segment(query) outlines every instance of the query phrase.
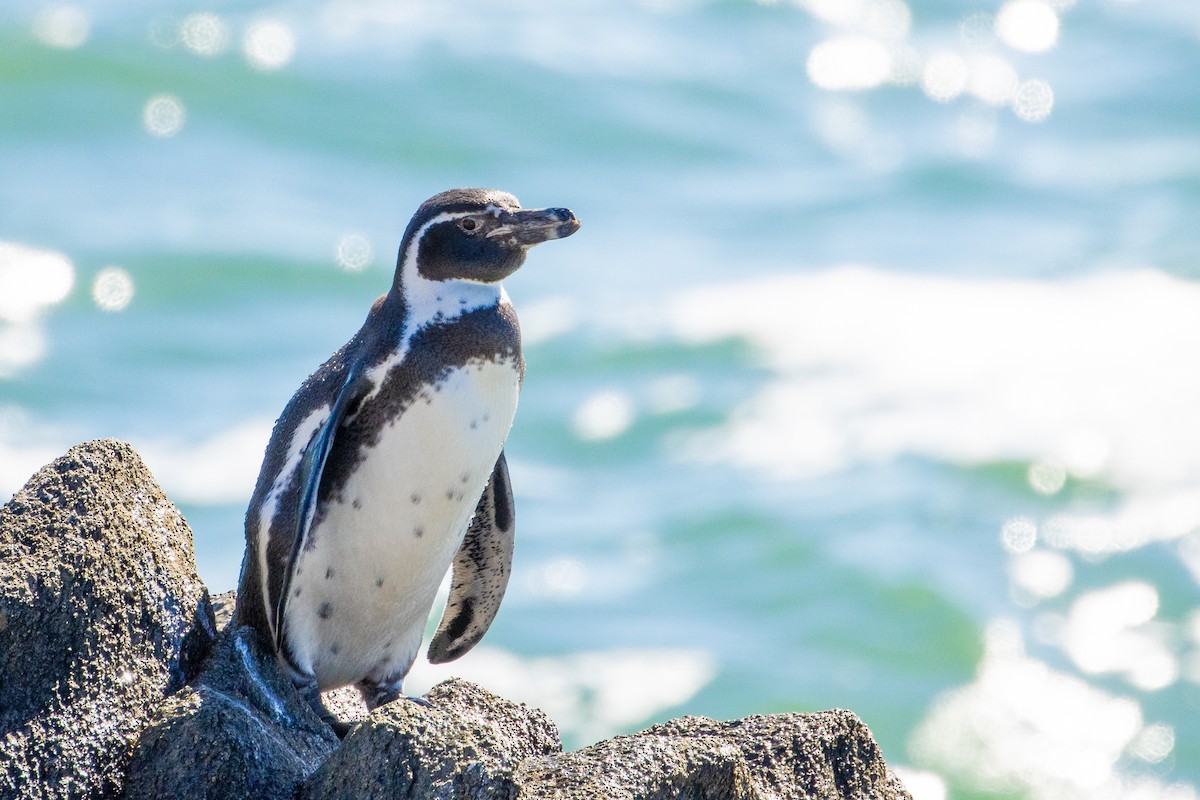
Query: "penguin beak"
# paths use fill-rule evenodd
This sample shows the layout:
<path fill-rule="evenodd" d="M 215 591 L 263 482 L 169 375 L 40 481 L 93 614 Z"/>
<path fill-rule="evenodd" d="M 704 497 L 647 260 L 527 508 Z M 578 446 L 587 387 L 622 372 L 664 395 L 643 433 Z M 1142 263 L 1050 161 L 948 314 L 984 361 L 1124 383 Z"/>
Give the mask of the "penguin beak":
<path fill-rule="evenodd" d="M 528 247 L 550 240 L 564 238 L 573 234 L 579 229 L 580 224 L 573 212 L 565 208 L 548 208 L 546 209 L 526 209 L 505 213 L 502 218 L 502 224 L 488 233 L 488 238 L 507 237 L 517 244 Z"/>

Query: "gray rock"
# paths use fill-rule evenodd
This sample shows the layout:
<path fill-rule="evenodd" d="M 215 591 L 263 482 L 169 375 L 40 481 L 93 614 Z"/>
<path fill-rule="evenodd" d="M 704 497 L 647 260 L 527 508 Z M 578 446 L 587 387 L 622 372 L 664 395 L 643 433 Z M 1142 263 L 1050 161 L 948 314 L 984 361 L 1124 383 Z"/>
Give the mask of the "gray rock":
<path fill-rule="evenodd" d="M 453 680 L 437 685 L 427 696 L 430 708 L 403 701 L 383 707 L 352 731 L 341 747 L 311 777 L 300 792 L 301 800 L 379 797 L 432 798 L 438 800 L 514 800 L 591 800 L 598 797 L 625 800 L 667 800 L 674 797 L 718 800 L 912 800 L 888 769 L 867 727 L 849 711 L 757 716 L 728 723 L 693 717 L 677 719 L 635 735 L 616 737 L 572 753 L 563 753 L 555 725 L 540 711 L 501 699 L 466 681 Z"/>
<path fill-rule="evenodd" d="M 371 717 L 354 728 L 337 751 L 312 776 L 300 793 L 301 800 L 321 800 L 396 797 L 446 800 L 461 798 L 515 798 L 514 771 L 524 759 L 561 752 L 561 742 L 555 725 L 542 711 L 507 701 L 463 680 L 452 679 L 435 686 L 425 697 L 428 707 L 409 700 L 396 701 L 376 710 Z"/>
<path fill-rule="evenodd" d="M 848 711 L 757 716 L 728 723 L 690 716 L 564 754 L 555 724 L 541 711 L 507 701 L 463 680 L 446 681 L 428 692 L 428 705 L 399 700 L 369 715 L 353 688 L 325 694 L 326 704 L 344 720 L 360 720 L 342 744 L 300 696 L 248 629 L 229 630 L 232 592 L 216 597 L 217 614 L 194 570 L 191 532 L 130 447 L 107 439 L 78 446 L 36 474 L 0 513 L 0 798 L 174 798 L 264 798 L 268 800 L 405 797 L 439 800 L 546 800 L 703 798 L 707 800 L 908 800 L 864 724 Z"/>
<path fill-rule="evenodd" d="M 136 744 L 126 777 L 124 797 L 130 800 L 161 798 L 184 800 L 247 798 L 270 800 L 293 798 L 301 782 L 337 747 L 337 738 L 280 672 L 274 655 L 262 652 L 248 627 L 234 631 L 226 630 L 197 678 L 183 690 L 166 701 Z"/>
<path fill-rule="evenodd" d="M 322 700 L 326 708 L 339 719 L 345 722 L 355 722 L 366 718 L 369 713 L 358 689 L 352 686 L 348 686 L 323 693 Z M 236 589 L 213 595 L 212 602 L 215 614 L 218 632 L 224 632 L 231 622 L 236 604 Z"/>
<path fill-rule="evenodd" d="M 572 753 L 525 761 L 516 775 L 522 798 L 551 798 L 569 800 L 600 797 L 627 800 L 665 800 L 669 798 L 701 798 L 715 800 L 912 800 L 910 796 L 887 766 L 867 727 L 850 711 L 836 710 L 809 714 L 754 716 L 730 722 L 719 722 L 699 717 L 684 717 L 651 728 L 636 735 L 615 737 Z"/>
<path fill-rule="evenodd" d="M 196 574 L 190 529 L 130 446 L 112 439 L 81 444 L 38 472 L 0 511 L 0 770 L 0 797 L 45 798 L 107 797 L 118 790 L 130 747 L 163 697 L 180 688 L 211 645 L 215 630 L 207 593 Z"/>

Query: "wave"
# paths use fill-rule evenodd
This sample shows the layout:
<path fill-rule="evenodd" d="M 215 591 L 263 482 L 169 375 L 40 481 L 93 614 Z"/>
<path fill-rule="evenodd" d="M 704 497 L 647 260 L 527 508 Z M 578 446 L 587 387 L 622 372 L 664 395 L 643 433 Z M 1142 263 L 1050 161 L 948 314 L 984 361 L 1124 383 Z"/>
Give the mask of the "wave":
<path fill-rule="evenodd" d="M 708 434 L 704 449 L 720 459 L 780 478 L 811 476 L 908 455 L 967 465 L 1017 460 L 1045 465 L 1053 487 L 1053 472 L 1108 481 L 1121 489 L 1163 493 L 1194 485 L 1200 469 L 1200 374 L 1192 368 L 1191 355 L 1200 345 L 1200 286 L 1150 268 L 1061 280 L 986 280 L 896 273 L 849 265 L 807 274 L 779 276 L 686 291 L 669 308 L 673 334 L 691 344 L 738 337 L 754 344 L 775 376 L 719 430 Z"/>

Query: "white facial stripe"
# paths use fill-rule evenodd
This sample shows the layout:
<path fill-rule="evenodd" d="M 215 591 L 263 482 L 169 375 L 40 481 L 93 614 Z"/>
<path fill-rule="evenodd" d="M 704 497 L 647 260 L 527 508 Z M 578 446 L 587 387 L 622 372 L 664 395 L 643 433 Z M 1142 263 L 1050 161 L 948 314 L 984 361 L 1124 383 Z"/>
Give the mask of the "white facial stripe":
<path fill-rule="evenodd" d="M 396 348 L 384 361 L 366 371 L 365 376 L 374 385 L 363 401 L 373 399 L 381 388 L 388 372 L 406 357 L 412 338 L 419 330 L 434 322 L 447 321 L 480 308 L 496 304 L 508 298 L 499 284 L 459 279 L 432 281 L 421 275 L 417 263 L 421 240 L 430 227 L 435 225 L 485 213 L 498 217 L 505 210 L 495 205 L 488 205 L 484 212 L 447 212 L 435 216 L 419 228 L 403 255 L 400 270 L 405 303 L 408 312 L 404 329 Z"/>

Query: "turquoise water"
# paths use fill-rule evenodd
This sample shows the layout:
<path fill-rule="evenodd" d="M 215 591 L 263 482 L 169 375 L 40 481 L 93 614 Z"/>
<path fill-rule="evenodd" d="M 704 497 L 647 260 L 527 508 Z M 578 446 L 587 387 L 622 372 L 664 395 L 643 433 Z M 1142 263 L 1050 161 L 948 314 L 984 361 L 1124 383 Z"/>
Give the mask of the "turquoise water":
<path fill-rule="evenodd" d="M 1193 357 L 1200 344 L 1200 8 L 1190 2 L 828 2 L 456 3 L 333 0 L 281 6 L 256 2 L 56 4 L 8 0 L 0 7 L 0 496 L 76 441 L 115 435 L 135 444 L 195 530 L 199 571 L 214 591 L 233 587 L 241 557 L 241 520 L 271 423 L 302 378 L 351 335 L 388 281 L 400 233 L 421 200 L 452 185 L 499 186 L 532 206 L 569 205 L 584 223 L 577 237 L 539 249 L 507 284 L 526 329 L 527 382 L 508 447 L 521 526 L 513 580 L 502 611 L 480 648 L 448 669 L 417 665 L 411 689 L 457 673 L 549 710 L 574 746 L 686 712 L 717 717 L 846 706 L 863 717 L 919 798 L 1196 798 L 1200 778 L 1200 382 Z"/>

